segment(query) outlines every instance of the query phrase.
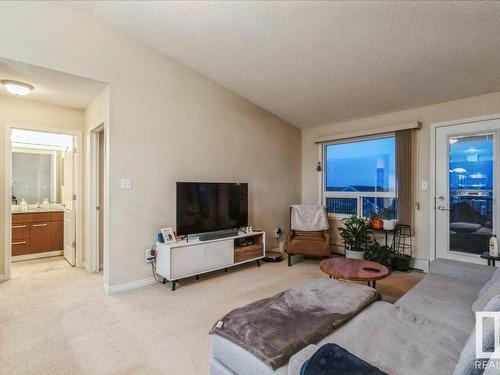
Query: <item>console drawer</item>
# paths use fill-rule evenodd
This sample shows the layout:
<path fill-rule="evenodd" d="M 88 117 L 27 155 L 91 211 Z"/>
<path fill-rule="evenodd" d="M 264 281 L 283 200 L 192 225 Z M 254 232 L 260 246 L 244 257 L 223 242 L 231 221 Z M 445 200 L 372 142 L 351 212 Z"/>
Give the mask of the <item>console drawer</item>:
<path fill-rule="evenodd" d="M 30 224 L 22 223 L 20 224 L 13 224 L 12 227 L 12 241 L 15 241 L 27 238 L 31 237 L 30 236 Z"/>
<path fill-rule="evenodd" d="M 13 240 L 11 243 L 11 252 L 12 256 L 22 255 L 29 254 L 31 251 L 30 240 L 28 239 L 23 239 L 19 240 Z"/>

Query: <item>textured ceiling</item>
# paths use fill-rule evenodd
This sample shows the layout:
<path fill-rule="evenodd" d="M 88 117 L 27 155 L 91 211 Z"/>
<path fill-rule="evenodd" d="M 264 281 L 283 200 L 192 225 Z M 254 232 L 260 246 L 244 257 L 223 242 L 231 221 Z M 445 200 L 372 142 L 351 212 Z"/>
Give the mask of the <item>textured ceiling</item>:
<path fill-rule="evenodd" d="M 431 104 L 500 90 L 500 2 L 422 2 L 418 1 L 382 2 L 233 2 L 211 1 L 206 2 L 162 1 L 77 1 L 72 4 L 103 19 L 141 41 L 159 50 L 293 124 L 304 127 Z"/>
<path fill-rule="evenodd" d="M 84 109 L 106 86 L 104 83 L 35 66 L 6 59 L 0 58 L 0 80 L 15 80 L 31 84 L 35 88 L 32 92 L 25 96 L 21 97 L 8 93 L 4 86 L 0 84 L 0 95 L 38 101 L 53 104 L 80 109 Z"/>

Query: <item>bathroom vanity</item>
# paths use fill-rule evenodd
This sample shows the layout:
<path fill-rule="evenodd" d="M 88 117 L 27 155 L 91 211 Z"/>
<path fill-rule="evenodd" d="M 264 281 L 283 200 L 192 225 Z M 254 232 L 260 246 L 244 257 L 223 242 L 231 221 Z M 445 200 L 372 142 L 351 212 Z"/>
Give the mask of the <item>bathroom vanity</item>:
<path fill-rule="evenodd" d="M 49 256 L 61 255 L 63 251 L 64 225 L 64 214 L 63 210 L 35 211 L 17 212 L 12 213 L 12 238 L 11 247 L 13 260 L 31 259 L 40 257 Z"/>

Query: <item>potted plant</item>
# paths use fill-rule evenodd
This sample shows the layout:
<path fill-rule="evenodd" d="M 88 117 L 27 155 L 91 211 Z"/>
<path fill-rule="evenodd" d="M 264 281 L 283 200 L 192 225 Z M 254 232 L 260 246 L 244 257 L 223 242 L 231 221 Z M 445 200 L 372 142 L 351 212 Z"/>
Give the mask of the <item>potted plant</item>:
<path fill-rule="evenodd" d="M 392 247 L 392 252 L 390 260 L 391 264 L 391 268 L 397 271 L 405 272 L 409 271 L 412 254 L 412 238 L 410 226 L 399 224 L 396 228 L 394 239 Z"/>
<path fill-rule="evenodd" d="M 383 229 L 386 230 L 394 230 L 396 224 L 396 220 L 392 218 L 394 217 L 394 210 L 389 209 L 385 208 L 382 212 L 381 217 L 382 215 L 383 223 Z"/>
<path fill-rule="evenodd" d="M 340 235 L 344 240 L 346 251 L 346 258 L 364 259 L 364 255 L 367 244 L 370 240 L 370 231 L 363 218 L 354 215 L 342 220 L 344 227 L 339 227 Z"/>
<path fill-rule="evenodd" d="M 393 251 L 392 247 L 386 246 L 381 246 L 379 242 L 374 238 L 368 245 L 364 255 L 365 259 L 371 261 L 388 266 L 391 255 Z"/>
<path fill-rule="evenodd" d="M 372 211 L 370 215 L 370 221 L 371 227 L 375 230 L 379 230 L 383 228 L 383 220 L 381 216 L 378 212 L 374 211 Z"/>

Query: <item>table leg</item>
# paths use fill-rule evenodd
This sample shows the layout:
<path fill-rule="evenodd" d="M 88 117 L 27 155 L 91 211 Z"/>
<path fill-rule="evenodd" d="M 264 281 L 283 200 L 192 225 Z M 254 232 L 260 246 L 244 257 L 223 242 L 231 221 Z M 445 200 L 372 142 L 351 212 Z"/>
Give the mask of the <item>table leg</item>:
<path fill-rule="evenodd" d="M 488 266 L 491 266 L 491 260 L 489 259 L 487 259 Z"/>
<path fill-rule="evenodd" d="M 376 288 L 376 280 L 373 280 L 372 282 L 372 286 L 375 290 Z"/>
<path fill-rule="evenodd" d="M 492 266 L 495 267 L 495 259 L 492 259 Z"/>

